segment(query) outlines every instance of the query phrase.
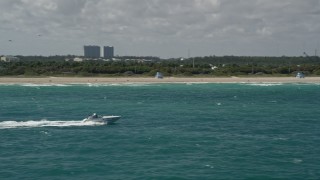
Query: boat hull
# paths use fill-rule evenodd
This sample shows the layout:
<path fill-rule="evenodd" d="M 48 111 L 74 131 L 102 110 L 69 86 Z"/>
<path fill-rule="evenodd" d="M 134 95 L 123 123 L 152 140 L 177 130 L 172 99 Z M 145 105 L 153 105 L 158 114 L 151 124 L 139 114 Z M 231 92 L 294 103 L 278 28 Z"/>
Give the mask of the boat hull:
<path fill-rule="evenodd" d="M 122 117 L 120 116 L 105 116 L 94 118 L 90 116 L 90 117 L 84 119 L 83 122 L 96 122 L 108 124 L 112 124 L 119 120 Z"/>
<path fill-rule="evenodd" d="M 108 123 L 109 124 L 115 123 L 117 121 L 122 117 L 120 116 L 103 116 L 102 118 L 104 122 Z"/>

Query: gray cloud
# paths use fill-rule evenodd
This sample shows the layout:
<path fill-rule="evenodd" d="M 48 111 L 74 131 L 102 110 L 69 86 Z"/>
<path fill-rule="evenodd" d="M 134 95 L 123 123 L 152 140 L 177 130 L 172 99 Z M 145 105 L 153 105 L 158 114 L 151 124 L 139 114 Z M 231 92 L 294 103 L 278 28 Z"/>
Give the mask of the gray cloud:
<path fill-rule="evenodd" d="M 303 51 L 313 52 L 319 46 L 320 20 L 320 0 L 284 0 L 280 1 L 274 0 L 167 0 L 2 0 L 0 3 L 1 43 L 0 54 L 41 54 L 45 55 L 62 54 L 82 54 L 82 47 L 85 44 L 112 45 L 116 46 L 116 53 L 120 55 L 154 55 L 164 57 L 173 57 L 186 56 L 189 48 L 192 55 L 301 55 Z M 13 43 L 8 45 L 8 39 L 14 39 Z"/>

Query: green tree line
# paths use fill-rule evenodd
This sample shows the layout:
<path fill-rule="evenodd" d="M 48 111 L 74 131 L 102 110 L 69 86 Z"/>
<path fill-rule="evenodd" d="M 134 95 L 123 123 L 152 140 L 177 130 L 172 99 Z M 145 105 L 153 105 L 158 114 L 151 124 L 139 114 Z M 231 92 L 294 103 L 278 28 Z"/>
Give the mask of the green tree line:
<path fill-rule="evenodd" d="M 218 57 L 214 56 L 190 58 L 185 60 L 177 59 L 162 60 L 157 58 L 145 62 L 137 60 L 125 60 L 107 61 L 90 60 L 81 62 L 65 61 L 66 58 L 73 58 L 73 56 L 53 56 L 49 57 L 35 56 L 29 57 L 19 56 L 20 61 L 12 62 L 0 62 L 0 76 L 154 76 L 157 72 L 161 72 L 166 76 L 231 76 L 254 75 L 287 76 L 291 76 L 299 70 L 309 75 L 320 76 L 320 57 L 314 57 L 258 57 L 226 56 Z"/>

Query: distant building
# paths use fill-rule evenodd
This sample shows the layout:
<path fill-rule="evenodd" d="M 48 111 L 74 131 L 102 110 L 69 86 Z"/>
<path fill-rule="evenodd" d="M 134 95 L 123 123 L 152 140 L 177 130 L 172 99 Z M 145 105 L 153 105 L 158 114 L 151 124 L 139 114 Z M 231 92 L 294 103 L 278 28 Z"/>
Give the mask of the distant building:
<path fill-rule="evenodd" d="M 84 46 L 84 56 L 87 58 L 100 58 L 100 47 L 98 46 Z"/>
<path fill-rule="evenodd" d="M 104 46 L 104 58 L 108 58 L 109 59 L 114 57 L 114 47 L 112 46 Z"/>
<path fill-rule="evenodd" d="M 18 61 L 21 60 L 17 57 L 11 56 L 3 56 L 2 58 L 1 56 L 1 61 L 8 62 Z"/>
<path fill-rule="evenodd" d="M 72 60 L 75 62 L 82 62 L 83 60 L 84 59 L 80 58 L 77 57 Z"/>

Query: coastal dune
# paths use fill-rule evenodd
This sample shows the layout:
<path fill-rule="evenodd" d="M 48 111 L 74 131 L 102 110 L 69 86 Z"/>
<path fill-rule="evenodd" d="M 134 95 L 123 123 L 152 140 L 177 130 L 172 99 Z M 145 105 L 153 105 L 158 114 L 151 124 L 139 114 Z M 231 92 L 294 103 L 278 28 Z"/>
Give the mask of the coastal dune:
<path fill-rule="evenodd" d="M 111 77 L 113 78 L 105 77 L 45 77 L 27 78 L 5 77 L 0 77 L 0 84 L 18 84 L 22 83 L 43 84 L 73 84 L 96 83 L 156 83 L 320 83 L 320 77 L 308 77 L 304 78 L 286 77 L 223 77 L 205 78 L 171 77 L 161 79 L 136 77 L 138 78 L 130 77 Z"/>

